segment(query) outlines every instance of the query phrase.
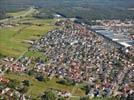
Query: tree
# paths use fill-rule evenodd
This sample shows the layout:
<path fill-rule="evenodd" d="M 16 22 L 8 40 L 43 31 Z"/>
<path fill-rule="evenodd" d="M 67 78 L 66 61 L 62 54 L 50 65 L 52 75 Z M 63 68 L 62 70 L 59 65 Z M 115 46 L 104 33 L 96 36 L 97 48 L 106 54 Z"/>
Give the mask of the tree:
<path fill-rule="evenodd" d="M 12 100 L 17 100 L 18 98 L 18 96 L 14 93 L 12 97 L 14 99 Z"/>
<path fill-rule="evenodd" d="M 84 96 L 79 99 L 81 100 L 89 100 L 88 96 Z"/>
<path fill-rule="evenodd" d="M 18 90 L 21 94 L 19 98 L 19 100 L 22 100 L 23 98 L 24 96 L 25 98 L 24 94 L 27 93 L 28 89 L 28 87 L 27 86 L 23 86 L 18 89 Z"/>
<path fill-rule="evenodd" d="M 8 87 L 9 87 L 13 89 L 15 89 L 16 85 L 15 85 L 14 81 L 9 81 L 8 85 L 7 83 Z"/>
<path fill-rule="evenodd" d="M 22 86 L 24 87 L 21 87 L 18 91 L 23 94 L 24 94 L 28 91 L 28 87 L 26 86 Z"/>
<path fill-rule="evenodd" d="M 29 84 L 29 80 L 26 80 L 22 81 L 22 82 L 24 86 L 28 86 L 29 88 L 30 82 Z"/>
<path fill-rule="evenodd" d="M 0 53 L 0 58 L 6 57 L 4 55 Z"/>
<path fill-rule="evenodd" d="M 65 98 L 63 97 L 59 97 L 58 100 L 65 100 Z"/>
<path fill-rule="evenodd" d="M 134 96 L 134 91 L 133 93 L 128 95 L 127 100 L 133 100 Z"/>
<path fill-rule="evenodd" d="M 11 79 L 7 85 L 9 87 L 13 89 L 15 89 L 18 84 L 19 86 L 20 82 L 15 79 Z"/>
<path fill-rule="evenodd" d="M 83 86 L 81 89 L 84 90 L 86 95 L 89 93 L 90 89 L 88 85 Z"/>
<path fill-rule="evenodd" d="M 4 8 L 0 8 L 0 19 L 2 19 L 6 17 L 6 12 Z"/>
<path fill-rule="evenodd" d="M 30 70 L 26 73 L 30 76 L 34 75 L 34 70 Z"/>
<path fill-rule="evenodd" d="M 38 81 L 45 81 L 44 76 L 42 75 L 37 75 L 36 78 Z"/>
<path fill-rule="evenodd" d="M 42 96 L 41 95 L 41 100 L 56 100 L 56 96 L 54 92 L 51 90 L 47 91 L 46 90 Z"/>

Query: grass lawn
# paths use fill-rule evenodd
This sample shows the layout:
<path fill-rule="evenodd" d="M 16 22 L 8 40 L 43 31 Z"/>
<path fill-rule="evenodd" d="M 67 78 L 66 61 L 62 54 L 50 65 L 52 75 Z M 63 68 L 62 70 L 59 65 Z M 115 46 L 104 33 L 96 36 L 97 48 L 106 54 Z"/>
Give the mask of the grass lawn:
<path fill-rule="evenodd" d="M 29 80 L 30 82 L 30 86 L 28 92 L 25 94 L 30 95 L 31 95 L 33 99 L 36 98 L 38 98 L 36 97 L 42 94 L 40 93 L 42 93 L 46 90 L 50 88 L 61 90 L 65 90 L 71 92 L 73 87 L 74 86 L 69 86 L 63 85 L 56 83 L 57 79 L 55 78 L 54 78 L 51 80 L 46 82 L 42 82 L 38 81 L 31 76 L 25 75 L 26 74 L 22 75 L 10 74 L 12 73 L 8 74 L 6 74 L 5 77 L 9 79 L 16 79 L 21 82 L 21 81 L 25 80 Z M 76 92 L 76 95 L 83 95 L 84 92 L 81 90 L 81 92 Z"/>
<path fill-rule="evenodd" d="M 34 51 L 27 51 L 24 55 L 24 56 L 32 58 L 31 57 L 37 58 L 35 59 L 41 58 L 39 59 L 47 63 L 48 60 L 47 57 L 44 56 L 42 52 Z M 35 65 L 36 63 L 34 61 L 28 66 L 32 66 L 31 67 Z"/>
<path fill-rule="evenodd" d="M 27 49 L 30 45 L 28 43 L 24 43 L 25 40 L 34 40 L 38 39 L 45 33 L 46 33 L 54 28 L 53 21 L 52 19 L 48 19 L 42 20 L 44 19 L 39 19 L 33 20 L 33 18 L 26 20 L 28 19 L 22 20 L 25 21 L 30 21 L 30 22 L 38 24 L 43 23 L 43 26 L 37 26 L 33 24 L 34 25 L 25 25 L 21 24 L 18 26 L 7 28 L 0 28 L 0 53 L 7 56 L 18 57 L 23 52 L 27 50 Z"/>
<path fill-rule="evenodd" d="M 26 52 L 24 56 L 31 57 L 39 58 L 37 57 L 44 59 L 46 58 L 44 57 L 42 52 L 34 51 L 29 51 L 27 52 Z"/>

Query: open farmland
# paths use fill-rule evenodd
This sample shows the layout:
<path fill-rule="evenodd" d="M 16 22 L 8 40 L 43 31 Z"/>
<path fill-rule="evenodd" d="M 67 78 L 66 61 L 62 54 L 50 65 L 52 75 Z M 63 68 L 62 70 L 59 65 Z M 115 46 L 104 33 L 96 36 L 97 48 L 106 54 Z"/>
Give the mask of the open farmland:
<path fill-rule="evenodd" d="M 33 8 L 35 7 L 32 7 L 28 8 L 28 9 L 17 12 L 12 13 L 8 13 L 7 15 L 15 18 L 24 17 L 31 16 L 32 18 L 32 15 L 37 13 L 40 12 L 36 9 Z"/>
<path fill-rule="evenodd" d="M 31 17 L 27 17 L 27 18 L 18 19 L 14 20 L 10 20 L 13 21 L 11 22 L 16 24 L 16 26 L 4 27 L 0 27 L 0 52 L 2 55 L 6 55 L 15 57 L 19 56 L 22 52 L 26 51 L 29 46 L 29 43 L 26 43 L 31 40 L 35 40 L 39 38 L 40 38 L 40 36 L 54 28 L 54 24 L 52 19 L 36 19 Z M 5 22 L 6 24 L 10 22 Z M 27 23 L 29 24 L 26 24 Z"/>

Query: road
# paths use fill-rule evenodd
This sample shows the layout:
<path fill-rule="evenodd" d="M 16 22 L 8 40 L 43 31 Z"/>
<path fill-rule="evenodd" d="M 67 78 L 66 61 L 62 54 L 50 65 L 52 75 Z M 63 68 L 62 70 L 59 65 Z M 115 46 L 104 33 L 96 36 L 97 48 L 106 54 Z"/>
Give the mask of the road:
<path fill-rule="evenodd" d="M 23 56 L 27 51 L 28 50 L 25 51 L 14 61 L 11 65 L 16 63 L 22 56 L 23 58 Z M 5 70 L 0 73 L 0 76 L 3 76 L 4 74 L 8 69 L 7 67 Z"/>
<path fill-rule="evenodd" d="M 22 56 L 23 58 L 23 56 L 27 51 L 27 50 L 23 52 L 12 64 L 15 64 Z"/>
<path fill-rule="evenodd" d="M 29 9 L 27 10 L 26 11 L 23 15 L 15 16 L 12 18 L 8 18 L 0 20 L 0 23 L 7 22 L 8 21 L 17 19 L 21 17 L 25 17 L 29 15 L 31 15 L 36 12 L 38 11 L 33 7 L 29 7 L 31 8 L 27 8 Z"/>

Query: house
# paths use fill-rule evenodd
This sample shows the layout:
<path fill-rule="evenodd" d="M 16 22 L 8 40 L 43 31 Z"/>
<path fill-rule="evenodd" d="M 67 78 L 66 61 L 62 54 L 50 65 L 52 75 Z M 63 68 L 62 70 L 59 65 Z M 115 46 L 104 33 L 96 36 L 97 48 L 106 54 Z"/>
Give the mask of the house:
<path fill-rule="evenodd" d="M 9 80 L 5 78 L 2 76 L 0 76 L 0 82 L 4 84 L 8 84 Z"/>

